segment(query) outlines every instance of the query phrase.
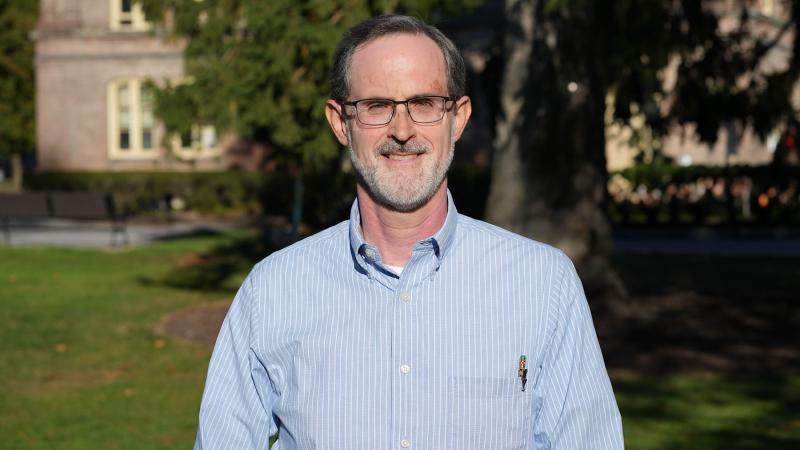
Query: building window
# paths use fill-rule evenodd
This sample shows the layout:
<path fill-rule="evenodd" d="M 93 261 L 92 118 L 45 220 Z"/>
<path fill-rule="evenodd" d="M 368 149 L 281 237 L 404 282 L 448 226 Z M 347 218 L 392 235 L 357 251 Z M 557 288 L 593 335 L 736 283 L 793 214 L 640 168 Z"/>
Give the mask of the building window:
<path fill-rule="evenodd" d="M 108 86 L 108 117 L 109 155 L 113 158 L 151 158 L 156 157 L 154 131 L 155 125 L 154 110 L 154 93 L 139 78 L 113 81 Z"/>
<path fill-rule="evenodd" d="M 196 125 L 191 127 L 190 132 L 174 136 L 172 140 L 172 145 L 173 151 L 178 158 L 185 160 L 190 160 L 214 157 L 221 155 L 221 150 L 217 140 L 216 131 L 214 127 L 209 125 L 204 126 Z"/>
<path fill-rule="evenodd" d="M 157 150 L 160 146 L 158 142 L 163 133 L 163 128 L 156 120 L 154 112 L 155 94 L 143 80 L 134 78 L 113 81 L 109 83 L 107 91 L 108 101 L 108 145 L 109 157 L 114 160 L 135 159 L 156 159 L 162 156 L 163 152 Z M 180 160 L 193 160 L 217 157 L 222 154 L 214 126 L 194 125 L 187 134 L 173 136 L 169 141 L 171 153 Z"/>
<path fill-rule="evenodd" d="M 110 12 L 109 16 L 110 20 L 110 28 L 115 31 L 146 31 L 150 29 L 150 25 L 145 19 L 144 13 L 140 4 L 134 0 L 110 0 Z"/>

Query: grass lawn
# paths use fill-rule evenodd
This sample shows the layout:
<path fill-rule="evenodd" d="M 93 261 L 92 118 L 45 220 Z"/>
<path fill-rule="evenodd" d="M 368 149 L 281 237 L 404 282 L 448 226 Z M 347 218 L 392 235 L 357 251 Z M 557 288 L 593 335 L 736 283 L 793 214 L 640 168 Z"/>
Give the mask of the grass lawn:
<path fill-rule="evenodd" d="M 787 450 L 800 448 L 800 376 L 786 376 L 779 374 L 771 374 L 762 378 L 754 375 L 729 378 L 710 375 L 675 375 L 615 381 L 614 388 L 622 414 L 627 448 L 656 450 L 679 449 L 743 449 Z"/>
<path fill-rule="evenodd" d="M 622 318 L 608 314 L 595 318 L 624 422 L 627 449 L 764 449 L 775 450 L 800 448 L 800 351 L 797 330 L 800 326 L 800 258 L 763 256 L 721 256 L 618 254 L 614 262 L 630 292 L 634 309 Z"/>
<path fill-rule="evenodd" d="M 192 447 L 198 407 L 211 347 L 195 344 L 159 335 L 155 326 L 168 314 L 186 308 L 229 300 L 252 262 L 267 249 L 254 243 L 253 234 L 238 232 L 231 235 L 188 238 L 120 251 L 0 247 L 0 414 L 0 449 L 184 449 Z M 677 337 L 658 329 L 659 317 L 675 320 L 679 313 L 666 307 L 657 314 L 625 318 L 605 336 L 614 352 L 643 352 L 665 358 L 633 364 L 633 356 L 610 360 L 609 365 L 625 374 L 613 380 L 625 424 L 627 449 L 800 449 L 800 376 L 796 367 L 787 367 L 779 352 L 762 360 L 766 369 L 760 372 L 734 365 L 730 370 L 713 358 L 700 371 L 674 370 L 657 370 L 659 361 L 671 365 L 675 354 L 652 351 L 663 340 Z M 684 259 L 624 257 L 617 262 L 634 296 L 645 299 L 692 290 L 703 305 L 731 290 L 738 309 L 747 307 L 746 296 L 755 292 L 738 285 L 754 282 L 740 274 L 727 283 L 714 277 L 697 290 L 689 283 L 726 265 L 756 267 L 761 277 L 779 277 L 753 305 L 779 300 L 780 308 L 753 315 L 760 320 L 787 318 L 779 332 L 796 321 L 796 308 L 780 298 L 798 298 L 800 276 L 789 282 L 785 277 L 800 273 L 800 262 L 793 262 L 778 270 L 765 268 L 766 259 L 688 261 Z M 702 355 L 715 354 L 714 345 L 725 347 L 723 354 L 735 359 L 737 346 L 703 336 L 695 342 L 688 324 L 680 330 L 685 348 L 699 341 Z M 716 331 L 724 334 L 731 319 L 724 315 Z M 642 346 L 619 344 L 633 340 Z M 743 332 L 756 333 L 745 325 Z"/>
<path fill-rule="evenodd" d="M 220 238 L 196 238 L 121 251 L 102 251 L 44 248 L 0 248 L 0 386 L 0 449 L 189 449 L 194 439 L 197 410 L 210 351 L 210 347 L 189 344 L 158 335 L 154 331 L 156 324 L 167 314 L 190 306 L 232 298 L 231 288 L 196 290 L 179 289 L 156 282 L 190 254 L 210 248 Z"/>

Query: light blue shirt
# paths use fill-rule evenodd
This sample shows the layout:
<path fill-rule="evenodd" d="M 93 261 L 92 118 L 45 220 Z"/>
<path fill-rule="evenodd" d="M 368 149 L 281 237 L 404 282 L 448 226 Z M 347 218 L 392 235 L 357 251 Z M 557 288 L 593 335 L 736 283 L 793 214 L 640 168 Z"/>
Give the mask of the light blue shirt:
<path fill-rule="evenodd" d="M 378 249 L 362 240 L 357 201 L 348 220 L 272 254 L 255 266 L 238 292 L 224 322 L 211 359 L 201 409 L 195 449 L 266 450 L 270 436 L 280 432 L 274 449 L 288 450 L 337 449 L 370 450 L 396 449 L 445 450 L 564 449 L 623 449 L 621 419 L 603 361 L 583 289 L 571 262 L 561 251 L 458 213 L 448 192 L 448 213 L 441 231 L 415 245 L 410 259 L 399 277 L 383 265 Z M 518 366 L 524 354 L 528 368 L 524 392 Z"/>

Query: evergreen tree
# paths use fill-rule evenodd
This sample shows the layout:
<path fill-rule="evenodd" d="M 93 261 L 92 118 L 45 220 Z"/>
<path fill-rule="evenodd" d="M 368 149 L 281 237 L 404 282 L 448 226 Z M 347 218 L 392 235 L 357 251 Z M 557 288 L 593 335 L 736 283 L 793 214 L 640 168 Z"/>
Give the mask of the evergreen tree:
<path fill-rule="evenodd" d="M 35 128 L 33 43 L 29 36 L 36 24 L 38 17 L 38 1 L 20 0 L 0 0 L 0 161 L 12 156 L 34 151 L 35 142 Z"/>
<path fill-rule="evenodd" d="M 232 131 L 241 138 L 262 144 L 271 150 L 271 157 L 284 163 L 292 170 L 301 171 L 317 168 L 339 155 L 339 148 L 324 118 L 324 105 L 329 95 L 328 73 L 335 44 L 346 29 L 372 15 L 400 11 L 426 18 L 437 12 L 452 13 L 480 2 L 476 0 L 206 0 L 143 0 L 147 17 L 161 17 L 166 29 L 175 37 L 186 39 L 185 68 L 191 82 L 163 89 L 158 97 L 157 112 L 170 131 L 185 132 L 198 121 L 215 125 L 220 130 Z"/>

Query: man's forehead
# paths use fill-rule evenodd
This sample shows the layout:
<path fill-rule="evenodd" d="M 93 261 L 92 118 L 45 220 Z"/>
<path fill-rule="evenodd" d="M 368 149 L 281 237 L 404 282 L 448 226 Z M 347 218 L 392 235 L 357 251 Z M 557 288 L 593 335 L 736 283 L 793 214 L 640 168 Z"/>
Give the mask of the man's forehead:
<path fill-rule="evenodd" d="M 352 56 L 349 71 L 351 94 L 359 96 L 405 96 L 430 94 L 442 95 L 447 93 L 447 83 L 446 66 L 443 53 L 437 44 L 430 38 L 421 34 L 397 33 L 379 37 L 358 47 Z"/>
<path fill-rule="evenodd" d="M 426 34 L 408 31 L 397 31 L 395 32 L 391 32 L 374 37 L 362 42 L 356 46 L 356 51 L 375 44 L 383 44 L 395 41 L 406 43 L 414 41 L 423 42 L 437 49 L 441 50 L 435 40 Z"/>

